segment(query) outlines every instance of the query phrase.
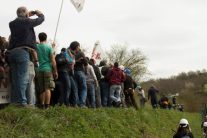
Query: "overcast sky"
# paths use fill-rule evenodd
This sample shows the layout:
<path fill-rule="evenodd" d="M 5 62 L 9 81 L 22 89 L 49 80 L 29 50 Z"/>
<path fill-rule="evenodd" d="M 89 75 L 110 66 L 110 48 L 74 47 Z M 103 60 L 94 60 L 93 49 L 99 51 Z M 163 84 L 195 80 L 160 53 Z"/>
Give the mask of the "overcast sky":
<path fill-rule="evenodd" d="M 167 77 L 183 72 L 201 70 L 207 68 L 207 7 L 207 0 L 85 0 L 84 8 L 79 14 L 75 9 L 69 0 L 64 0 L 64 4 L 57 36 L 57 40 L 60 45 L 59 47 L 67 47 L 73 40 L 77 40 L 82 44 L 92 49 L 96 40 L 99 40 L 102 47 L 102 49 L 109 49 L 111 45 L 118 43 L 121 44 L 127 44 L 131 48 L 139 48 L 148 59 L 147 63 L 149 71 L 152 73 L 152 78 Z M 40 26 L 35 28 L 37 34 L 38 33 L 43 31 L 48 33 L 48 37 L 53 39 L 60 6 L 62 0 L 1 0 L 0 17 L 1 24 L 0 29 L 0 36 L 4 36 L 8 37 L 10 33 L 7 23 L 16 18 L 16 9 L 20 6 L 26 6 L 29 10 L 33 10 L 37 9 L 41 11 L 45 14 L 46 18 L 45 22 Z"/>

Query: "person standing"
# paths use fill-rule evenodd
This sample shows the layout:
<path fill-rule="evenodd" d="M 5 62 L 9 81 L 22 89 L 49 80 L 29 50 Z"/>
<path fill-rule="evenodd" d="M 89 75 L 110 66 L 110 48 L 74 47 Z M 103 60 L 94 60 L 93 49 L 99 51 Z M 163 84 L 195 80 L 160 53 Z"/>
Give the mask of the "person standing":
<path fill-rule="evenodd" d="M 75 58 L 75 63 L 74 67 L 75 79 L 76 79 L 78 88 L 79 106 L 85 108 L 86 106 L 87 90 L 86 78 L 84 66 L 84 62 L 86 58 L 85 59 L 85 54 L 81 51 L 80 47 L 80 43 L 76 41 L 73 41 L 70 45 L 70 47 L 69 47 L 74 54 Z"/>
<path fill-rule="evenodd" d="M 107 75 L 107 79 L 109 80 L 110 86 L 110 99 L 112 104 L 113 102 L 116 106 L 120 106 L 121 102 L 121 95 L 120 95 L 122 90 L 122 86 L 121 85 L 124 81 L 125 80 L 125 76 L 123 72 L 119 67 L 119 65 L 117 61 L 116 63 L 115 61 L 114 66 L 111 70 L 110 69 Z"/>
<path fill-rule="evenodd" d="M 107 65 L 107 61 L 104 60 L 100 62 L 99 67 L 99 68 L 101 72 L 101 78 L 99 82 L 100 87 L 101 99 L 102 107 L 105 107 L 110 106 L 109 97 L 110 92 L 109 91 L 110 87 L 109 83 L 107 79 L 107 74 L 110 69 L 111 68 Z"/>
<path fill-rule="evenodd" d="M 132 105 L 137 109 L 138 109 L 138 104 L 136 102 L 135 98 L 135 94 L 134 90 L 137 86 L 137 84 L 133 79 L 131 76 L 131 70 L 129 68 L 125 68 L 124 71 L 126 79 L 125 78 L 124 85 L 124 90 L 125 100 L 126 104 L 128 107 Z"/>
<path fill-rule="evenodd" d="M 17 18 L 9 23 L 10 31 L 11 32 L 8 50 L 8 58 L 9 64 L 11 71 L 11 103 L 17 104 L 22 106 L 26 106 L 27 104 L 26 91 L 29 80 L 28 67 L 31 59 L 30 57 L 30 53 L 33 57 L 33 61 L 35 62 L 35 66 L 38 61 L 36 51 L 36 38 L 34 30 L 34 26 L 35 27 L 41 24 L 44 20 L 44 15 L 39 11 L 38 10 L 29 12 L 26 7 L 19 7 L 17 10 Z M 37 18 L 33 19 L 29 18 L 29 17 L 34 15 L 38 16 Z"/>
<path fill-rule="evenodd" d="M 75 78 L 74 72 L 75 58 L 73 51 L 69 48 L 71 47 L 68 47 L 67 50 L 68 55 L 69 55 L 72 60 L 72 61 L 69 65 L 69 74 L 71 86 L 71 96 L 69 98 L 71 106 L 76 107 L 78 107 L 78 100 L 79 102 L 78 91 L 77 84 Z"/>
<path fill-rule="evenodd" d="M 140 86 L 138 86 L 134 89 L 137 89 L 137 91 L 140 96 L 140 106 L 143 108 L 145 105 L 146 100 L 145 96 L 145 92 L 143 88 Z"/>
<path fill-rule="evenodd" d="M 148 91 L 148 100 L 151 99 L 151 104 L 154 109 L 159 107 L 158 106 L 157 94 L 159 91 L 153 86 L 151 86 Z"/>
<path fill-rule="evenodd" d="M 100 70 L 98 66 L 96 65 L 95 64 L 95 60 L 94 59 L 90 59 L 89 63 L 93 68 L 98 82 L 100 82 L 101 76 Z M 100 87 L 98 84 L 95 90 L 96 103 L 96 107 L 98 108 L 102 106 L 101 103 L 101 96 Z"/>
<path fill-rule="evenodd" d="M 27 104 L 31 106 L 35 106 L 36 102 L 35 89 L 35 81 L 34 83 L 35 73 L 34 64 L 31 62 L 30 62 L 28 67 L 29 81 L 26 92 L 27 102 Z"/>
<path fill-rule="evenodd" d="M 55 79 L 59 78 L 58 77 L 58 75 L 56 65 L 55 56 L 54 56 L 52 47 L 48 44 L 47 43 L 47 34 L 43 32 L 41 33 L 39 33 L 38 38 L 39 36 L 40 44 L 37 45 L 38 50 L 37 51 L 39 62 L 40 65 L 39 66 L 37 70 L 37 87 L 39 87 L 39 91 L 37 95 L 38 95 L 39 99 L 39 103 L 41 108 L 48 108 L 50 104 L 51 92 L 52 89 L 54 89 L 55 85 L 53 78 L 53 74 Z"/>
<path fill-rule="evenodd" d="M 59 102 L 61 105 L 64 104 L 67 106 L 69 106 L 69 98 L 71 94 L 71 84 L 69 74 L 69 64 L 73 61 L 71 61 L 67 52 L 66 48 L 62 48 L 61 51 L 61 53 L 56 56 L 56 60 L 58 72 L 59 79 L 61 83 L 63 88 L 64 88 L 63 91 L 60 92 L 60 97 Z"/>
<path fill-rule="evenodd" d="M 98 81 L 94 71 L 94 68 L 87 62 L 89 61 L 85 61 L 85 64 L 84 65 L 86 70 L 86 74 L 87 90 L 87 96 L 88 106 L 92 108 L 95 108 L 96 106 L 95 90 L 98 86 Z"/>

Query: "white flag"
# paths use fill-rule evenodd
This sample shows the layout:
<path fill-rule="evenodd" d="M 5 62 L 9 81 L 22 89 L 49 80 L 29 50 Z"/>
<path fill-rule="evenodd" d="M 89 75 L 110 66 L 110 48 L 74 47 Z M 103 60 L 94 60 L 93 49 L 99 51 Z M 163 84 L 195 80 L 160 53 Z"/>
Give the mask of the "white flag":
<path fill-rule="evenodd" d="M 72 3 L 78 12 L 80 12 L 83 8 L 85 0 L 71 0 Z"/>
<path fill-rule="evenodd" d="M 97 62 L 95 63 L 99 63 L 102 59 L 103 61 L 104 55 L 104 53 L 102 49 L 99 41 L 98 40 L 95 44 L 93 49 L 91 58 L 95 60 Z"/>

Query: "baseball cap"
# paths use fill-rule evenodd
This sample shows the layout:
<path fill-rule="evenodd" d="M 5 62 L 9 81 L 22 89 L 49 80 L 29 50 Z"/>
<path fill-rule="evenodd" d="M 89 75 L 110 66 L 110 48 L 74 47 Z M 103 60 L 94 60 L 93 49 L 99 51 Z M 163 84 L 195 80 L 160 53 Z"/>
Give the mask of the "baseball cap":
<path fill-rule="evenodd" d="M 125 68 L 124 71 L 127 75 L 131 75 L 131 70 L 129 68 Z"/>

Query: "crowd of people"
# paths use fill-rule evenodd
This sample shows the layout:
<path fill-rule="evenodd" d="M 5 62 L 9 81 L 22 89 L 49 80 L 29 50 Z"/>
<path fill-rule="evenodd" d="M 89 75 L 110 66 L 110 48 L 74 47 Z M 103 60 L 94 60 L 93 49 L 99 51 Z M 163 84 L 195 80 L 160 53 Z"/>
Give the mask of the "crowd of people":
<path fill-rule="evenodd" d="M 118 62 L 110 64 L 105 60 L 101 61 L 99 65 L 96 65 L 96 61 L 85 56 L 84 52 L 81 51 L 80 44 L 78 41 L 71 42 L 68 47 L 62 48 L 60 53 L 55 54 L 53 48 L 55 44 L 48 44 L 47 39 L 47 34 L 44 32 L 38 34 L 39 41 L 37 41 L 34 29 L 37 26 L 43 23 L 45 19 L 44 14 L 40 11 L 28 11 L 26 7 L 19 7 L 17 10 L 17 18 L 9 23 L 10 33 L 8 42 L 5 37 L 0 37 L 0 86 L 8 87 L 6 86 L 11 81 L 11 103 L 18 106 L 27 107 L 32 107 L 36 106 L 42 109 L 47 109 L 52 105 L 64 105 L 68 107 L 93 108 L 106 107 L 128 107 L 133 106 L 136 108 L 145 106 L 145 103 L 148 99 L 154 109 L 159 107 L 164 109 L 174 107 L 173 105 L 176 105 L 176 97 L 173 97 L 171 106 L 168 98 L 164 95 L 163 95 L 158 102 L 157 95 L 160 92 L 152 85 L 148 91 L 148 97 L 146 98 L 144 89 L 134 81 L 131 75 L 131 70 L 126 67 L 120 66 Z M 186 136 L 193 138 L 193 135 L 186 119 L 181 119 L 176 134 L 172 137 L 179 138 Z M 205 134 L 206 134 L 207 122 L 203 122 L 202 126 Z M 135 94 L 139 94 L 139 105 L 135 98 Z M 28 18 L 35 15 L 38 16 L 35 18 Z"/>
<path fill-rule="evenodd" d="M 11 31 L 8 41 L 3 37 L 1 37 L 0 74 L 1 74 L 0 79 L 1 85 L 7 85 L 9 80 L 11 83 L 11 103 L 20 106 L 26 107 L 37 106 L 43 109 L 47 109 L 51 105 L 64 105 L 68 107 L 94 108 L 103 107 L 124 107 L 133 106 L 138 109 L 138 104 L 134 96 L 136 91 L 140 96 L 140 105 L 143 107 L 146 101 L 144 91 L 133 79 L 131 75 L 131 70 L 122 66 L 117 62 L 110 64 L 105 60 L 101 61 L 99 65 L 96 65 L 96 61 L 85 56 L 84 52 L 81 51 L 80 44 L 78 41 L 71 42 L 68 47 L 63 47 L 60 53 L 56 54 L 54 51 L 55 44 L 49 44 L 47 40 L 47 33 L 43 32 L 38 34 L 38 41 L 36 38 L 34 28 L 42 24 L 45 19 L 44 15 L 40 10 L 30 11 L 25 7 L 19 7 L 16 12 L 18 17 L 9 23 L 10 33 Z M 29 17 L 36 15 L 36 18 L 31 18 Z"/>
<path fill-rule="evenodd" d="M 44 32 L 38 34 L 38 41 L 36 38 L 34 28 L 43 23 L 45 18 L 43 13 L 37 10 L 35 11 L 28 11 L 26 7 L 19 7 L 17 10 L 17 18 L 10 22 L 9 26 L 11 34 L 10 34 L 8 42 L 3 36 L 0 40 L 1 49 L 0 60 L 0 85 L 7 86 L 9 80 L 11 80 L 11 103 L 23 106 L 33 106 L 37 105 L 41 108 L 47 108 L 51 105 L 57 105 L 55 104 L 84 108 L 88 107 L 92 108 L 117 106 L 118 107 L 126 107 L 133 106 L 138 109 L 138 103 L 136 98 L 135 100 L 135 94 L 139 95 L 140 99 L 139 103 L 140 107 L 144 107 L 145 103 L 147 100 L 151 101 L 151 104 L 154 109 L 159 108 L 171 108 L 171 105 L 167 97 L 163 96 L 158 102 L 157 95 L 160 92 L 152 85 L 148 91 L 148 98 L 145 97 L 145 90 L 133 80 L 130 69 L 121 65 L 117 62 L 110 64 L 105 60 L 101 61 L 99 65 L 96 65 L 96 61 L 85 56 L 84 52 L 81 51 L 80 43 L 76 41 L 71 42 L 68 47 L 63 47 L 60 53 L 56 54 L 54 51 L 55 43 L 49 44 L 47 41 L 47 34 Z M 176 105 L 176 99 L 174 99 L 172 105 Z M 36 18 L 31 18 L 29 17 L 36 15 Z"/>

